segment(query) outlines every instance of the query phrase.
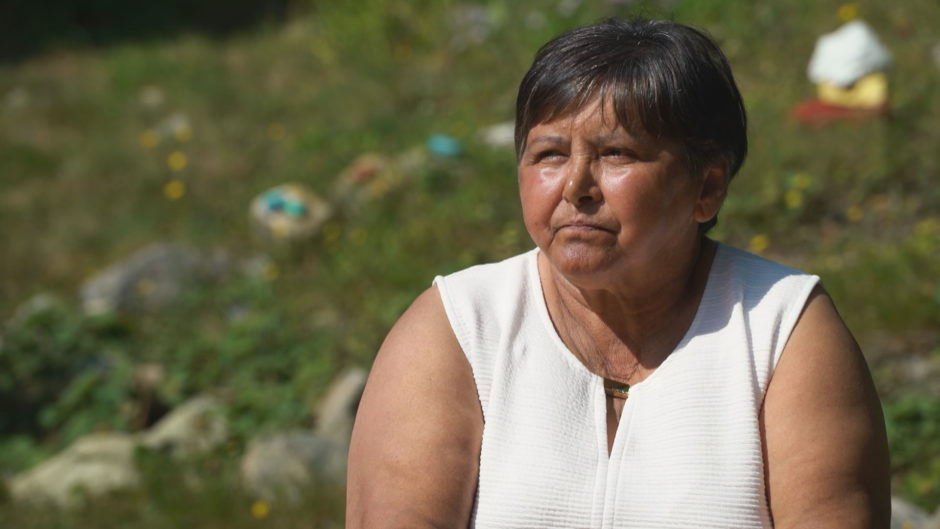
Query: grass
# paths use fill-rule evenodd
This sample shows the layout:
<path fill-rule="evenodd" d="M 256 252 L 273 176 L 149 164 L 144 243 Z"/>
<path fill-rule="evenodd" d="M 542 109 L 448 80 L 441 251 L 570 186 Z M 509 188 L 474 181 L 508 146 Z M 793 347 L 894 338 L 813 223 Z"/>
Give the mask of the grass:
<path fill-rule="evenodd" d="M 0 461 L 0 471 L 10 474 L 88 430 L 132 427 L 116 410 L 135 399 L 126 374 L 141 362 L 158 362 L 168 370 L 159 397 L 169 406 L 210 387 L 236 393 L 237 436 L 309 422 L 309 407 L 333 374 L 348 365 L 367 366 L 390 324 L 435 275 L 518 253 L 532 245 L 521 226 L 511 150 L 488 147 L 477 136 L 482 127 L 512 119 L 515 87 L 537 47 L 560 30 L 610 15 L 666 16 L 707 29 L 727 51 L 744 94 L 751 121 L 751 154 L 733 185 L 714 236 L 820 275 L 873 365 L 889 414 L 902 431 L 917 431 L 918 423 L 940 424 L 939 404 L 906 385 L 903 366 L 911 359 L 940 358 L 940 281 L 935 256 L 940 254 L 940 154 L 939 68 L 929 54 L 939 38 L 940 10 L 932 0 L 899 3 L 857 2 L 856 7 L 892 51 L 892 118 L 809 129 L 786 118 L 790 104 L 814 94 L 804 72 L 816 37 L 839 26 L 838 3 L 714 1 L 549 1 L 458 3 L 450 1 L 363 0 L 352 7 L 332 1 L 295 9 L 285 23 L 265 25 L 221 39 L 195 32 L 114 42 L 106 47 L 55 48 L 0 68 L 0 236 L 0 315 L 6 317 L 30 295 L 49 291 L 63 299 L 64 315 L 46 331 L 61 334 L 68 348 L 48 348 L 49 362 L 61 362 L 77 381 L 83 369 L 63 362 L 62 351 L 93 359 L 104 347 L 121 369 L 84 376 L 99 382 L 101 395 L 74 390 L 31 403 L 49 418 L 46 423 L 0 433 L 0 446 L 16 448 Z M 76 288 L 91 274 L 154 240 L 174 240 L 247 258 L 269 250 L 253 236 L 246 213 L 251 197 L 276 184 L 296 180 L 327 196 L 338 174 L 362 152 L 376 152 L 393 158 L 418 147 L 433 133 L 449 134 L 463 142 L 464 154 L 448 159 L 431 158 L 365 206 L 343 210 L 304 251 L 278 254 L 265 277 L 233 277 L 199 287 L 172 311 L 102 323 L 85 321 L 76 313 Z M 231 518 L 207 506 L 216 501 L 250 504 L 230 481 L 224 480 L 191 504 L 181 497 L 148 507 L 144 495 L 115 498 L 97 506 L 95 523 L 44 514 L 31 521 L 3 507 L 0 514 L 17 527 L 94 527 L 109 512 L 132 527 L 151 527 L 159 517 L 194 510 L 186 525 L 203 527 L 256 525 L 245 508 Z M 893 449 L 905 457 L 896 467 L 898 490 L 928 508 L 940 504 L 940 473 L 930 451 L 910 449 L 910 437 L 895 436 Z M 313 520 L 327 507 L 319 503 L 291 515 Z M 36 344 L 11 349 L 8 331 L 6 356 L 35 354 Z M 236 305 L 246 317 L 228 317 Z M 914 397 L 921 405 L 895 405 Z"/>

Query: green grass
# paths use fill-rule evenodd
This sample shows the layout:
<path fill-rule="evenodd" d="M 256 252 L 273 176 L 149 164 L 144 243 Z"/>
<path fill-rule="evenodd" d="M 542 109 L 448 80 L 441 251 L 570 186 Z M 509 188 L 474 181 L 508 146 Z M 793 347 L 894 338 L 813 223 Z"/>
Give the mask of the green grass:
<path fill-rule="evenodd" d="M 911 414 L 907 399 L 920 399 L 929 411 L 937 406 L 904 384 L 897 367 L 906 358 L 940 356 L 940 281 L 935 256 L 940 254 L 940 101 L 940 67 L 931 62 L 930 49 L 939 39 L 940 9 L 933 0 L 898 3 L 858 2 L 858 9 L 894 54 L 891 119 L 807 129 L 786 117 L 791 104 L 814 94 L 804 71 L 817 36 L 839 26 L 836 2 L 646 1 L 625 6 L 599 0 L 564 3 L 574 8 L 565 15 L 554 1 L 483 2 L 480 8 L 492 22 L 484 41 L 475 45 L 454 20 L 458 2 L 362 0 L 354 5 L 327 1 L 295 12 L 285 25 L 269 25 L 220 41 L 194 32 L 171 39 L 126 41 L 108 47 L 52 50 L 0 68 L 0 315 L 4 318 L 33 293 L 53 292 L 65 300 L 62 314 L 42 332 L 62 338 L 50 346 L 6 337 L 7 362 L 45 350 L 47 364 L 62 367 L 65 392 L 41 395 L 29 404 L 46 419 L 21 430 L 0 432 L 0 473 L 10 473 L 95 428 L 132 428 L 133 420 L 121 413 L 135 404 L 127 373 L 140 362 L 158 362 L 168 369 L 158 397 L 169 406 L 210 387 L 231 391 L 239 443 L 257 431 L 306 424 L 310 407 L 332 375 L 347 365 L 368 366 L 385 332 L 405 307 L 438 274 L 517 253 L 532 245 L 521 226 L 512 151 L 483 146 L 476 134 L 481 127 L 512 119 L 515 88 L 537 47 L 560 30 L 610 15 L 642 14 L 669 17 L 706 28 L 726 49 L 744 95 L 751 121 L 751 154 L 734 183 L 714 236 L 747 249 L 757 235 L 767 239 L 766 256 L 820 274 L 874 366 L 890 419 L 903 426 L 940 423 L 935 413 Z M 364 151 L 397 157 L 439 132 L 461 139 L 466 149 L 457 159 L 431 159 L 367 206 L 344 213 L 302 252 L 276 253 L 276 278 L 235 277 L 199 287 L 170 312 L 106 322 L 87 321 L 77 314 L 75 291 L 89 275 L 154 240 L 177 240 L 205 248 L 223 248 L 239 259 L 267 251 L 252 235 L 246 212 L 251 197 L 285 180 L 302 182 L 325 196 L 344 167 Z M 129 527 L 157 527 L 140 512 L 195 511 L 185 524 L 197 527 L 248 526 L 259 520 L 237 522 L 204 505 L 251 502 L 224 478 L 198 501 L 169 497 L 161 507 L 141 507 L 145 494 L 98 504 L 97 522 L 62 521 L 48 513 L 32 521 L 0 507 L 15 527 L 91 527 L 104 525 L 108 510 Z M 915 449 L 906 436 L 893 437 L 893 450 L 905 457 L 896 467 L 899 491 L 931 508 L 940 500 L 940 474 L 930 452 Z M 116 369 L 91 375 L 67 360 L 94 358 L 106 349 Z M 175 135 L 160 128 L 174 115 L 185 116 L 192 134 Z M 182 198 L 167 200 L 163 186 L 176 179 L 186 185 Z M 185 168 L 170 169 L 167 159 L 176 152 L 186 155 Z M 243 318 L 226 316 L 234 305 L 245 309 Z M 37 384 L 50 382 L 35 368 Z"/>

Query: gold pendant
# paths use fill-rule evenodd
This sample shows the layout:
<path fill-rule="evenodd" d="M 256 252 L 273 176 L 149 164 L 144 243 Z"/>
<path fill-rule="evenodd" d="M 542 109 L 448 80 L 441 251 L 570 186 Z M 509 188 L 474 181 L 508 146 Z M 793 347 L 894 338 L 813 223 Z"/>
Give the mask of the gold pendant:
<path fill-rule="evenodd" d="M 604 384 L 605 393 L 610 397 L 622 399 L 627 399 L 629 395 L 630 384 L 618 382 L 605 379 Z"/>

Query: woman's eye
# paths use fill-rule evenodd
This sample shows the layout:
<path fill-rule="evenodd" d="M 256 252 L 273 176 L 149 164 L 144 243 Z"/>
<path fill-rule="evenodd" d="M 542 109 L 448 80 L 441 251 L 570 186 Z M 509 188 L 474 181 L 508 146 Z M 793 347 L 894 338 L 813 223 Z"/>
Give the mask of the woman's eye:
<path fill-rule="evenodd" d="M 557 160 L 565 156 L 565 155 L 562 151 L 555 149 L 547 149 L 549 150 L 538 151 L 535 156 L 535 161 L 546 161 Z"/>
<path fill-rule="evenodd" d="M 609 148 L 602 151 L 602 155 L 606 157 L 618 159 L 631 159 L 635 157 L 629 150 L 617 148 Z"/>

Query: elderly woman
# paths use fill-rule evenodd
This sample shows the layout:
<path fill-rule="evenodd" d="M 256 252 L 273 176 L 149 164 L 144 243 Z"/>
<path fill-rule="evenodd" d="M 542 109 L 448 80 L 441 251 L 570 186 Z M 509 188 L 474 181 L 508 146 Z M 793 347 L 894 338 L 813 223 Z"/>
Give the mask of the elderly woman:
<path fill-rule="evenodd" d="M 887 451 L 880 406 L 863 357 L 817 278 L 709 240 L 706 235 L 747 152 L 745 108 L 725 58 L 709 37 L 674 22 L 611 20 L 565 33 L 542 47 L 522 82 L 517 99 L 516 134 L 519 185 L 525 226 L 538 247 L 522 255 L 437 278 L 396 323 L 377 355 L 358 415 L 349 452 L 348 527 L 613 528 L 887 527 L 889 514 Z"/>

